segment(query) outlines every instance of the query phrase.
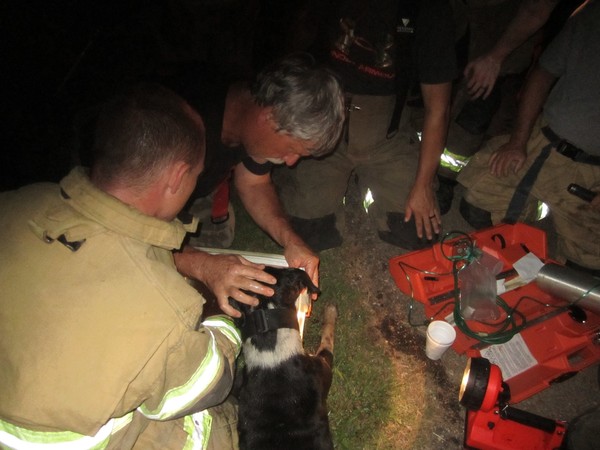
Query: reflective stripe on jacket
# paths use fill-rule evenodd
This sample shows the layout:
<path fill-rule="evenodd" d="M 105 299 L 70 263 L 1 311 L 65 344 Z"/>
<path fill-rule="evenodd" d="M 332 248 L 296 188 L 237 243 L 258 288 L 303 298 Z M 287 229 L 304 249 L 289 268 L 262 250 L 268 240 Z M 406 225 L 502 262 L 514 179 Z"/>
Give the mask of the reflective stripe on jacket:
<path fill-rule="evenodd" d="M 0 445 L 5 448 L 20 450 L 93 450 L 106 448 L 111 436 L 127 425 L 132 419 L 133 413 L 129 413 L 125 417 L 112 419 L 105 425 L 93 436 L 86 436 L 76 433 L 67 431 L 55 432 L 44 432 L 28 430 L 0 420 Z"/>
<path fill-rule="evenodd" d="M 185 384 L 171 389 L 166 393 L 158 407 L 150 409 L 146 404 L 142 404 L 138 409 L 144 416 L 152 420 L 167 420 L 180 415 L 182 411 L 186 411 L 191 406 L 195 404 L 201 396 L 203 396 L 223 369 L 223 357 L 217 347 L 217 341 L 211 329 L 213 327 L 220 330 L 236 347 L 241 348 L 241 335 L 231 320 L 225 317 L 214 317 L 209 320 L 202 322 L 203 326 L 209 328 L 211 339 L 210 347 L 198 368 Z"/>

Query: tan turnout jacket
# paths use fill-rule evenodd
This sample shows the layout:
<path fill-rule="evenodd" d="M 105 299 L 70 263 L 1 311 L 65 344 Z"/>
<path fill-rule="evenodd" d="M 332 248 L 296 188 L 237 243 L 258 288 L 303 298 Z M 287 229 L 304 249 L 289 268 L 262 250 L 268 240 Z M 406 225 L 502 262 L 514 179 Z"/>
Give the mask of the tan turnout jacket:
<path fill-rule="evenodd" d="M 195 229 L 196 224 L 184 225 L 177 220 L 169 223 L 144 215 L 95 188 L 82 168 L 76 168 L 59 184 L 37 184 L 0 195 L 0 447 L 24 448 L 27 443 L 44 442 L 58 444 L 69 441 L 76 448 L 130 448 L 143 442 L 158 442 L 143 435 L 144 430 L 163 437 L 157 448 L 207 448 L 211 425 L 224 423 L 220 413 L 236 414 L 229 406 L 206 411 L 225 400 L 232 385 L 235 359 L 240 349 L 240 336 L 228 317 L 213 316 L 198 324 L 204 300 L 175 269 L 171 250 L 179 248 L 187 230 Z M 231 447 L 235 447 L 236 436 L 228 431 Z"/>

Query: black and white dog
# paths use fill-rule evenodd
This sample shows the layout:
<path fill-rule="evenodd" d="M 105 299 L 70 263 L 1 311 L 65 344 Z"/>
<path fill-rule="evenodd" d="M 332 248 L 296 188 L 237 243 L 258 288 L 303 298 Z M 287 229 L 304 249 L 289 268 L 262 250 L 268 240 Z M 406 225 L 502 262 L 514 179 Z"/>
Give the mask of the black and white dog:
<path fill-rule="evenodd" d="M 239 414 L 238 429 L 241 450 L 306 450 L 333 449 L 329 427 L 326 400 L 332 379 L 333 347 L 333 332 L 338 309 L 329 304 L 325 309 L 320 346 L 315 356 L 305 353 L 299 331 L 296 307 L 296 300 L 304 290 L 309 295 L 319 292 L 305 272 L 299 269 L 266 267 L 266 271 L 276 277 L 275 294 L 271 297 L 257 296 L 260 302 L 256 308 L 240 304 L 243 316 L 238 325 L 242 330 L 244 365 L 239 393 Z"/>

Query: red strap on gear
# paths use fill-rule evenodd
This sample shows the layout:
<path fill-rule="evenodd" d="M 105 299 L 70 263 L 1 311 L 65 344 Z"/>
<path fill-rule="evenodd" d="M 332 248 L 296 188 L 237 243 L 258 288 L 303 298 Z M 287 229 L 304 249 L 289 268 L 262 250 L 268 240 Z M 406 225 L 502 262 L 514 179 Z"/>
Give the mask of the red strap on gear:
<path fill-rule="evenodd" d="M 228 175 L 218 186 L 214 195 L 211 211 L 211 221 L 216 224 L 224 222 L 229 218 L 228 208 L 230 199 L 230 181 L 231 175 Z"/>

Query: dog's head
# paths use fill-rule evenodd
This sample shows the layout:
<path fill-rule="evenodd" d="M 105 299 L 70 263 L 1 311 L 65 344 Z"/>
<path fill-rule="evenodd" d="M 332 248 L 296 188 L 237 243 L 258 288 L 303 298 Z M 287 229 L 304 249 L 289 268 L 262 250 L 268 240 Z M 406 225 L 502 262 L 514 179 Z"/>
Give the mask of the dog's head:
<path fill-rule="evenodd" d="M 320 292 L 319 288 L 314 285 L 305 271 L 295 268 L 289 268 L 273 267 L 267 266 L 264 271 L 274 276 L 277 280 L 276 285 L 267 285 L 274 289 L 274 294 L 270 297 L 252 293 L 246 292 L 259 300 L 258 306 L 251 306 L 236 302 L 235 307 L 242 312 L 242 318 L 238 320 L 238 326 L 243 329 L 250 317 L 255 316 L 257 311 L 284 310 L 290 310 L 295 314 L 298 309 L 304 309 L 310 311 L 311 299 L 312 294 Z"/>

